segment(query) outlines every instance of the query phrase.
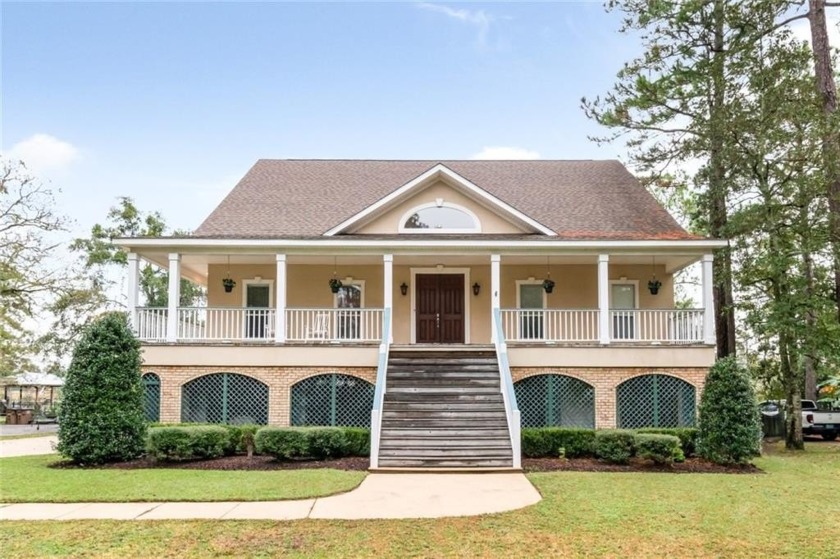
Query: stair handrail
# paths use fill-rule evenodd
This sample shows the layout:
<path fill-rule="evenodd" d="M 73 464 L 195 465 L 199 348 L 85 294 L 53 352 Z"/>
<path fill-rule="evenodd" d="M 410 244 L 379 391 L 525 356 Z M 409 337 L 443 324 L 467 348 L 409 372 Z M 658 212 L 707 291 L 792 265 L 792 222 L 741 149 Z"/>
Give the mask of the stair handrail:
<path fill-rule="evenodd" d="M 386 387 L 386 373 L 391 341 L 391 307 L 383 309 L 382 338 L 379 349 L 376 381 L 371 418 L 370 468 L 378 468 L 381 434 L 382 412 Z"/>
<path fill-rule="evenodd" d="M 521 417 L 517 402 L 511 375 L 505 338 L 502 326 L 501 309 L 493 308 L 493 317 L 495 332 L 493 341 L 499 366 L 501 391 L 503 398 L 507 418 L 513 457 L 513 468 L 521 469 Z"/>

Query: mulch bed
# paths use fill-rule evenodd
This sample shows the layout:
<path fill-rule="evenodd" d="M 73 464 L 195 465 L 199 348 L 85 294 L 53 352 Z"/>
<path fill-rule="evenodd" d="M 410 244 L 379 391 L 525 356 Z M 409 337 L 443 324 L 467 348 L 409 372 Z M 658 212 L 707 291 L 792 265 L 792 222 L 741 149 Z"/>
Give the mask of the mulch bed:
<path fill-rule="evenodd" d="M 369 466 L 369 459 L 365 457 L 348 457 L 337 459 L 279 461 L 267 456 L 254 456 L 250 459 L 246 456 L 239 455 L 207 460 L 199 460 L 183 462 L 158 462 L 148 459 L 141 459 L 125 462 L 107 464 L 99 467 L 111 469 L 148 469 L 163 468 L 170 469 L 233 470 L 262 471 L 327 468 L 351 471 L 366 471 Z M 588 458 L 562 459 L 552 458 L 523 458 L 522 465 L 525 472 L 577 471 L 592 472 L 645 472 L 668 473 L 706 473 L 749 474 L 764 473 L 760 469 L 752 465 L 740 466 L 721 466 L 696 458 L 690 458 L 682 463 L 676 463 L 670 466 L 658 466 L 648 461 L 633 459 L 630 464 L 624 465 L 609 464 L 596 459 Z M 64 468 L 75 468 L 80 467 L 68 462 L 59 462 L 51 467 Z"/>
<path fill-rule="evenodd" d="M 670 465 L 657 465 L 649 461 L 638 459 L 632 459 L 628 465 L 611 464 L 592 458 L 561 459 L 555 458 L 523 458 L 521 463 L 525 472 L 572 471 L 599 472 L 645 472 L 668 473 L 706 473 L 751 474 L 762 473 L 764 472 L 752 464 L 741 466 L 721 466 L 692 456 L 683 462 Z"/>

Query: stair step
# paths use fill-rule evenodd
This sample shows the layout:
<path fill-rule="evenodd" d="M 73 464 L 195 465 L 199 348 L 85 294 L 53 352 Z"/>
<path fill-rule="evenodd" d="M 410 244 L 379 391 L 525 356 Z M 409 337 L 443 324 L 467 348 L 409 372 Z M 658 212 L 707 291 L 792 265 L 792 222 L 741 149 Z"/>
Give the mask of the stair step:
<path fill-rule="evenodd" d="M 494 459 L 466 460 L 446 459 L 416 459 L 380 458 L 379 462 L 379 466 L 385 468 L 495 468 L 508 468 L 512 467 L 512 457 L 505 458 L 501 457 Z"/>
<path fill-rule="evenodd" d="M 458 449 L 467 450 L 492 448 L 505 449 L 510 449 L 510 442 L 509 438 L 497 437 L 492 438 L 451 439 L 416 439 L 382 438 L 380 448 L 380 454 L 385 450 L 402 448 L 416 450 L 422 449 L 453 450 Z"/>
<path fill-rule="evenodd" d="M 468 388 L 455 386 L 426 387 L 420 386 L 394 386 L 388 385 L 386 389 L 386 393 L 411 393 L 442 394 L 459 394 L 463 393 L 480 394 L 490 394 L 499 393 L 499 386 L 472 386 Z"/>
<path fill-rule="evenodd" d="M 431 402 L 440 403 L 448 402 L 453 403 L 472 403 L 503 402 L 503 397 L 501 393 L 483 393 L 473 394 L 469 393 L 441 394 L 415 393 L 408 392 L 388 393 L 387 390 L 384 396 L 386 403 L 397 402 L 422 402 L 427 403 Z"/>
<path fill-rule="evenodd" d="M 481 420 L 472 422 L 420 419 L 415 419 L 411 420 L 393 420 L 383 421 L 383 429 L 507 429 L 508 427 L 506 420 Z"/>
<path fill-rule="evenodd" d="M 495 437 L 504 438 L 509 436 L 509 430 L 490 427 L 492 428 L 460 428 L 454 427 L 452 428 L 383 428 L 381 438 L 401 438 L 405 439 L 426 438 L 431 440 L 442 438 L 455 438 L 468 437 L 478 439 L 488 437 Z"/>
<path fill-rule="evenodd" d="M 412 402 L 389 402 L 387 409 L 390 411 L 490 411 L 496 411 L 504 413 L 504 406 L 502 402 L 445 402 L 423 401 L 414 401 Z"/>
<path fill-rule="evenodd" d="M 457 380 L 465 378 L 494 378 L 499 379 L 499 371 L 485 368 L 470 371 L 446 369 L 434 370 L 429 370 L 428 368 L 414 367 L 389 368 L 387 374 L 389 379 L 394 378 L 407 378 L 411 379 L 428 378 L 441 378 Z"/>
<path fill-rule="evenodd" d="M 474 388 L 495 388 L 498 392 L 500 389 L 500 384 L 498 379 L 466 379 L 455 381 L 448 379 L 437 379 L 430 378 L 426 379 L 389 379 L 387 384 L 386 391 L 399 388 L 449 388 L 466 390 L 467 391 Z"/>
<path fill-rule="evenodd" d="M 465 367 L 498 368 L 498 364 L 495 358 L 490 359 L 476 358 L 463 358 L 459 357 L 449 358 L 436 358 L 428 359 L 406 358 L 398 358 L 390 357 L 388 361 L 389 367 L 403 367 L 419 365 L 425 367 L 454 367 L 459 369 Z"/>
<path fill-rule="evenodd" d="M 477 459 L 484 458 L 509 458 L 513 456 L 509 445 L 506 447 L 500 445 L 498 446 L 470 447 L 434 448 L 403 447 L 391 448 L 380 448 L 380 458 L 386 457 L 403 458 L 438 459 L 455 458 Z"/>

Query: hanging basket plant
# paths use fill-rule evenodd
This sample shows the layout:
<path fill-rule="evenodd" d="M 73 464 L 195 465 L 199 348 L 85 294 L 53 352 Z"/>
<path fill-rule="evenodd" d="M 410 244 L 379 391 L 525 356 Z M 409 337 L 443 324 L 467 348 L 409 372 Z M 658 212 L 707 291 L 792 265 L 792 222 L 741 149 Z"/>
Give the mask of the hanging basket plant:
<path fill-rule="evenodd" d="M 233 289 L 235 287 L 236 283 L 232 278 L 228 277 L 224 278 L 223 278 L 222 282 L 224 289 L 226 293 L 230 293 Z"/>
<path fill-rule="evenodd" d="M 654 278 L 648 282 L 648 289 L 652 295 L 657 295 L 660 288 L 662 284 L 658 279 Z"/>
<path fill-rule="evenodd" d="M 546 293 L 550 294 L 551 293 L 552 293 L 556 282 L 550 279 L 546 279 L 542 282 L 542 286 Z"/>
<path fill-rule="evenodd" d="M 338 293 L 343 284 L 342 284 L 341 280 L 340 280 L 336 278 L 331 278 L 329 281 L 329 285 L 332 292 L 333 293 Z"/>

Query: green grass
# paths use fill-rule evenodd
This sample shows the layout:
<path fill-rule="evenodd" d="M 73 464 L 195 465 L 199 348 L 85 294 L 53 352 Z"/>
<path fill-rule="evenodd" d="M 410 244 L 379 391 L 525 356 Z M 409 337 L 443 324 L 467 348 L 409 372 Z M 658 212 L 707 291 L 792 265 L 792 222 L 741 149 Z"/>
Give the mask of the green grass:
<path fill-rule="evenodd" d="M 806 454 L 777 452 L 756 461 L 767 473 L 755 475 L 595 473 L 558 472 L 528 475 L 545 497 L 538 505 L 514 512 L 480 517 L 392 521 L 162 521 L 115 522 L 89 521 L 0 523 L 0 547 L 8 557 L 317 557 L 554 557 L 579 556 L 636 557 L 762 557 L 833 558 L 840 557 L 840 502 L 836 499 L 840 477 L 840 446 L 809 442 Z"/>
<path fill-rule="evenodd" d="M 131 470 L 109 469 L 48 468 L 49 464 L 59 461 L 55 455 L 0 458 L 0 502 L 55 502 L 188 501 L 245 501 L 299 499 L 344 492 L 357 487 L 366 473 L 321 469 L 280 471 L 221 471 L 178 469 L 139 469 Z"/>

